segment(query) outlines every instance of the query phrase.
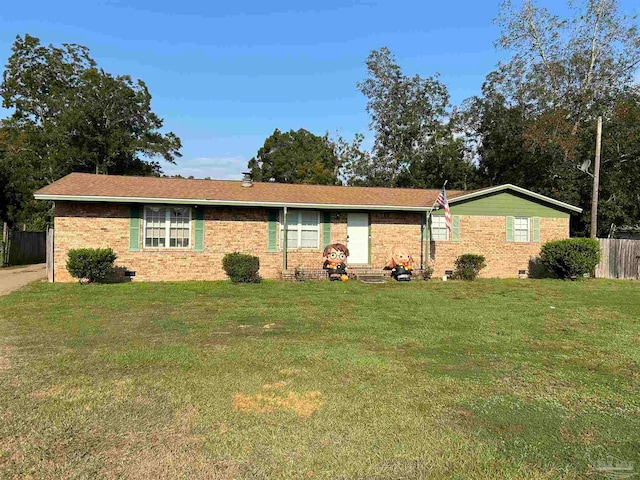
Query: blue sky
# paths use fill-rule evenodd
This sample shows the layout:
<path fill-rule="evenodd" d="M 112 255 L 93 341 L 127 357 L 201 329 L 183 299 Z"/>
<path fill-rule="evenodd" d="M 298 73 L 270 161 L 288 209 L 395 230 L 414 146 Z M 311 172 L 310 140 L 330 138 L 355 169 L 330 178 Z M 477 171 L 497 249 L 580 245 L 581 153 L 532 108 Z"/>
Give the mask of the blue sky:
<path fill-rule="evenodd" d="M 376 1 L 326 0 L 322 2 L 286 1 L 121 1 L 117 0 L 39 1 L 4 2 L 0 16 L 0 58 L 7 59 L 15 35 L 27 33 L 39 37 L 43 43 L 78 43 L 88 46 L 99 65 L 114 74 L 129 74 L 146 82 L 153 97 L 153 110 L 165 120 L 165 127 L 181 137 L 183 158 L 174 166 L 163 164 L 166 173 L 238 179 L 246 164 L 276 127 L 282 130 L 305 128 L 317 134 L 338 132 L 349 139 L 355 132 L 367 132 L 368 120 L 364 99 L 355 84 L 366 77 L 365 59 L 372 49 L 388 45 L 406 74 L 430 75 L 438 72 L 448 86 L 454 104 L 478 92 L 486 74 L 492 70 L 502 54 L 492 46 L 500 31 L 492 22 L 498 11 L 499 1 L 466 0 L 444 1 Z M 621 2 L 628 12 L 632 0 Z"/>

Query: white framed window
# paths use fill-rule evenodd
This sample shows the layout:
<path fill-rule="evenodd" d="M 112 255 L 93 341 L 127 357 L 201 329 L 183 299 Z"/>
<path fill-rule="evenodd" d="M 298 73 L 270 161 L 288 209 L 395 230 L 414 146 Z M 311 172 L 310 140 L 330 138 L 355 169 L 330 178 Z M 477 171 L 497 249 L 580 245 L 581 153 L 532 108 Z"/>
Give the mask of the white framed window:
<path fill-rule="evenodd" d="M 320 243 L 319 233 L 320 215 L 318 211 L 297 210 L 287 211 L 287 226 L 286 230 L 287 236 L 287 249 L 308 248 L 318 249 Z M 281 213 L 280 224 L 280 242 L 281 249 L 284 244 L 284 228 L 282 215 Z"/>
<path fill-rule="evenodd" d="M 431 218 L 431 240 L 438 241 L 445 241 L 449 240 L 449 231 L 446 225 L 446 219 L 444 215 L 432 215 Z"/>
<path fill-rule="evenodd" d="M 191 221 L 191 208 L 185 207 L 146 206 L 144 210 L 144 246 L 151 248 L 190 248 Z"/>
<path fill-rule="evenodd" d="M 530 242 L 530 219 L 527 217 L 515 217 L 514 222 L 514 242 Z"/>

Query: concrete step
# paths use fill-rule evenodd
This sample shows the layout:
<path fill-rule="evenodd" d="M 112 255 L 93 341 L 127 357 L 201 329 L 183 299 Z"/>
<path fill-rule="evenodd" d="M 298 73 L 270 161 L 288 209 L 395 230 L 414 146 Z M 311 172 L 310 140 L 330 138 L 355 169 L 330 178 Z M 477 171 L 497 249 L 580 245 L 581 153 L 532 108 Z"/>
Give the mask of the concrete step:
<path fill-rule="evenodd" d="M 367 273 L 365 274 L 359 274 L 355 277 L 359 280 L 364 283 L 373 284 L 377 284 L 385 282 L 387 278 L 384 274 L 380 273 Z"/>

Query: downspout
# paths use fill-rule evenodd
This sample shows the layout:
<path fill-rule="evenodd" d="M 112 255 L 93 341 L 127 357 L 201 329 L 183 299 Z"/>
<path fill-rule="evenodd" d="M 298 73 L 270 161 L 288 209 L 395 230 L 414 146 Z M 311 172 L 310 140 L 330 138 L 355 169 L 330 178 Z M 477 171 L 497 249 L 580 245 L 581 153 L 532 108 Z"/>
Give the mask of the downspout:
<path fill-rule="evenodd" d="M 421 229 L 420 252 L 420 269 L 423 270 L 424 268 L 425 240 L 425 232 L 426 218 L 426 214 L 424 213 L 420 215 L 421 221 Z"/>
<path fill-rule="evenodd" d="M 285 205 L 283 212 L 283 271 L 286 271 L 288 263 L 287 261 L 288 239 L 288 233 L 287 228 L 288 224 L 287 219 L 287 213 L 288 211 Z"/>
<path fill-rule="evenodd" d="M 54 213 L 53 218 L 53 223 L 51 247 L 51 266 L 52 272 L 51 279 L 51 283 L 55 283 L 55 271 L 56 273 L 55 266 L 55 222 L 56 214 L 55 216 L 56 205 L 54 200 L 53 205 L 53 209 Z"/>
<path fill-rule="evenodd" d="M 430 225 L 432 213 L 435 207 L 435 205 L 430 208 L 430 209 L 426 211 L 425 228 L 426 252 L 427 257 L 426 260 L 427 265 L 431 265 L 432 252 L 431 252 L 430 229 Z"/>

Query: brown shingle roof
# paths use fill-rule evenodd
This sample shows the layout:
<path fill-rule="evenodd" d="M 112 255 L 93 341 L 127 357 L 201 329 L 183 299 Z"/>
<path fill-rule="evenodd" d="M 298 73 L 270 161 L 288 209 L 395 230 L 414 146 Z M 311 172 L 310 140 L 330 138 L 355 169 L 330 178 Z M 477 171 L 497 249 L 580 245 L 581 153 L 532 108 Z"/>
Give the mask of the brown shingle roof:
<path fill-rule="evenodd" d="M 439 190 L 362 187 L 327 186 L 254 182 L 251 187 L 243 187 L 240 181 L 231 181 L 146 177 L 114 176 L 77 173 L 73 173 L 35 192 L 36 198 L 53 196 L 60 197 L 109 197 L 112 202 L 114 197 L 121 198 L 125 201 L 132 198 L 141 199 L 191 200 L 223 204 L 236 204 L 243 202 L 250 204 L 322 205 L 331 206 L 339 205 L 354 206 L 417 208 L 429 208 L 434 204 Z M 447 190 L 448 198 L 454 198 L 469 192 L 454 190 Z"/>

